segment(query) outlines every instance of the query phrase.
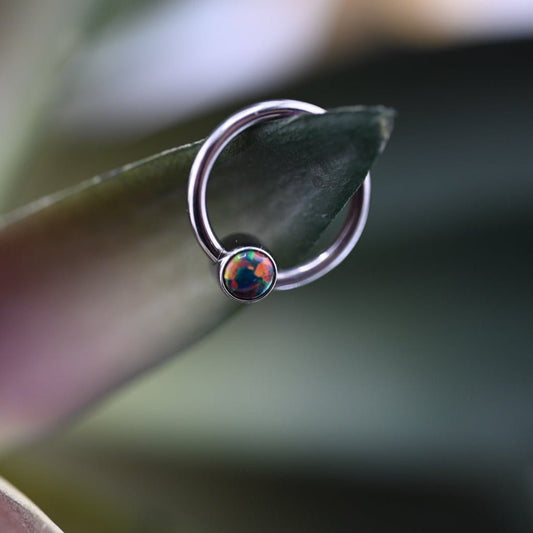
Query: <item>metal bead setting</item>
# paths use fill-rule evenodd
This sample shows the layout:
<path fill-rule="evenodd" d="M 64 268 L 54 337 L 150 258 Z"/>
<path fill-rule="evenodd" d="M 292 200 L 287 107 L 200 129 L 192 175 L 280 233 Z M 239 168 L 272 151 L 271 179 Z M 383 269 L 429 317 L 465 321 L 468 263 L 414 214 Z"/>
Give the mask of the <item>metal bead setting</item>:
<path fill-rule="evenodd" d="M 244 303 L 252 303 L 260 300 L 267 296 L 274 288 L 277 276 L 277 268 L 274 260 L 270 254 L 263 249 L 255 247 L 244 247 L 229 252 L 221 261 L 219 265 L 219 278 L 220 284 L 226 294 L 232 298 Z"/>

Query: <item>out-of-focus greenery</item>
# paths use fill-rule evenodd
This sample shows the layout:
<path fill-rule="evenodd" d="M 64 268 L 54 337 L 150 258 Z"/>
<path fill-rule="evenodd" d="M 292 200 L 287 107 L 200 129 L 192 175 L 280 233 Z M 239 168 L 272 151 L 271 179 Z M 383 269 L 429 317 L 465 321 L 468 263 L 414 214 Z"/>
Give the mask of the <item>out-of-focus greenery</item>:
<path fill-rule="evenodd" d="M 0 530 L 6 533 L 61 533 L 58 527 L 53 524 L 44 513 L 40 510 L 22 494 L 2 478 L 0 478 Z"/>

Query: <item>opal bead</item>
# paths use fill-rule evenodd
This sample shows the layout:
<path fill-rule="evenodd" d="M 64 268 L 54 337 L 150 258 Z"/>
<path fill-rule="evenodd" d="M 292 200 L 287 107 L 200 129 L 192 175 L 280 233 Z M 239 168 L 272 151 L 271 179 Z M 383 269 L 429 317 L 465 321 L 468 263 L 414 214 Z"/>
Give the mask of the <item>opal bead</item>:
<path fill-rule="evenodd" d="M 276 276 L 276 267 L 271 257 L 266 253 L 260 250 L 251 248 L 240 250 L 228 259 L 224 264 L 221 279 L 224 286 L 229 295 L 241 301 L 253 301 L 261 298 L 267 295 L 273 287 Z"/>

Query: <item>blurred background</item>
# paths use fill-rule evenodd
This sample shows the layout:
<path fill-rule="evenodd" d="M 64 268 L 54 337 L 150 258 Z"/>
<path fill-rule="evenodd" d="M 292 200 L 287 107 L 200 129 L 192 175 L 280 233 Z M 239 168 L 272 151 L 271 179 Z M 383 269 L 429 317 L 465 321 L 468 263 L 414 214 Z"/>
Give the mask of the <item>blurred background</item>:
<path fill-rule="evenodd" d="M 438 0 L 255 0 L 153 0 L 47 0 L 43 2 L 0 2 L 0 212 L 5 212 L 41 196 L 117 166 L 202 137 L 224 117 L 241 106 L 268 98 L 296 98 L 327 107 L 357 104 L 385 104 L 399 111 L 395 132 L 373 171 L 373 202 L 365 235 L 350 259 L 323 280 L 297 291 L 277 294 L 259 306 L 244 310 L 178 358 L 129 384 L 62 430 L 1 459 L 0 473 L 21 489 L 67 532 L 228 531 L 447 531 L 524 532 L 533 530 L 533 356 L 532 352 L 533 106 L 533 4 L 524 1 Z"/>

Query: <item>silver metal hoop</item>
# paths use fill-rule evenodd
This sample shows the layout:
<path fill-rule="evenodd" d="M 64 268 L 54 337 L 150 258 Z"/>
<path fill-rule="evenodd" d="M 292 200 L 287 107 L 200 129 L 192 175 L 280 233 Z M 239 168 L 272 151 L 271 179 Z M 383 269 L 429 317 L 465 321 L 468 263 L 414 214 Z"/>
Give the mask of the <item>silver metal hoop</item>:
<path fill-rule="evenodd" d="M 315 105 L 293 100 L 277 100 L 263 102 L 250 106 L 234 114 L 217 127 L 207 138 L 196 156 L 191 168 L 188 189 L 188 209 L 192 228 L 199 243 L 209 258 L 214 262 L 219 264 L 219 277 L 222 288 L 228 295 L 240 301 L 248 302 L 257 301 L 273 290 L 286 290 L 300 287 L 321 277 L 337 266 L 347 257 L 358 241 L 366 223 L 369 207 L 371 187 L 370 174 L 367 174 L 363 184 L 350 201 L 348 214 L 341 230 L 332 244 L 315 258 L 301 265 L 288 269 L 278 270 L 269 253 L 265 258 L 258 258 L 257 254 L 261 255 L 261 248 L 251 247 L 256 255 L 256 260 L 272 261 L 272 277 L 266 290 L 258 296 L 248 297 L 237 296 L 224 286 L 220 265 L 226 266 L 230 256 L 234 258 L 238 250 L 226 250 L 215 234 L 209 220 L 206 203 L 207 184 L 215 161 L 226 146 L 237 136 L 246 129 L 265 120 L 305 114 L 324 114 L 326 110 Z M 238 252 L 242 255 L 244 250 L 240 248 Z"/>

